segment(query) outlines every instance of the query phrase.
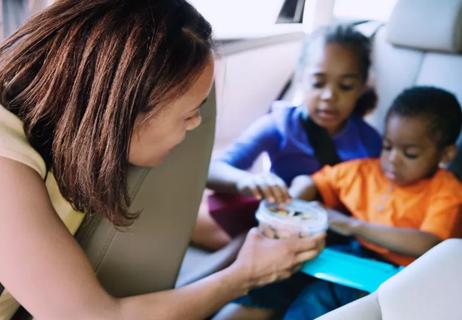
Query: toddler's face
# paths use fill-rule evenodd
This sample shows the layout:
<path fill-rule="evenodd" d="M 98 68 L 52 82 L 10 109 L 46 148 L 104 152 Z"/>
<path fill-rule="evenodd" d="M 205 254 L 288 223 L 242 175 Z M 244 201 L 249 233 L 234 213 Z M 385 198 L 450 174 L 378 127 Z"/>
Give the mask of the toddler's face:
<path fill-rule="evenodd" d="M 364 82 L 361 76 L 359 62 L 353 50 L 338 44 L 320 44 L 310 52 L 308 68 L 308 83 L 309 89 L 306 99 L 306 103 L 310 117 L 315 123 L 324 128 L 332 135 L 340 131 L 345 121 L 351 114 L 358 99 L 364 90 Z"/>
<path fill-rule="evenodd" d="M 417 117 L 406 117 L 395 115 L 391 115 L 386 124 L 381 157 L 381 164 L 383 172 L 388 179 L 400 185 L 407 185 L 429 177 L 437 170 L 439 162 L 442 160 L 442 150 L 438 149 L 434 140 L 430 137 L 427 120 Z"/>

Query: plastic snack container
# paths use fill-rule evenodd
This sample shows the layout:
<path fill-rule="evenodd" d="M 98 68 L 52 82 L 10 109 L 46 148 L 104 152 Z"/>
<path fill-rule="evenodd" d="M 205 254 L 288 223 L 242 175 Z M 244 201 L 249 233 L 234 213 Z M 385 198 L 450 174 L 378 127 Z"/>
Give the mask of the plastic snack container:
<path fill-rule="evenodd" d="M 290 203 L 285 205 L 282 209 L 276 205 L 272 204 L 265 200 L 261 201 L 256 213 L 256 217 L 259 223 L 260 230 L 266 235 L 269 230 L 276 238 L 281 238 L 311 236 L 326 231 L 328 226 L 327 212 L 323 206 L 317 201 L 306 201 L 294 199 Z"/>

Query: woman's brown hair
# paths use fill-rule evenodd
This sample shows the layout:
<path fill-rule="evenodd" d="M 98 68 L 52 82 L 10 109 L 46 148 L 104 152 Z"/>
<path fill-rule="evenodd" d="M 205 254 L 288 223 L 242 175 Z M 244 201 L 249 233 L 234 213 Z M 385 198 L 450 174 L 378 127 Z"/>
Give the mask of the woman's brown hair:
<path fill-rule="evenodd" d="M 77 210 L 102 214 L 117 225 L 128 225 L 137 215 L 127 211 L 130 201 L 127 190 L 128 152 L 131 134 L 137 115 L 144 113 L 149 114 L 158 106 L 176 97 L 191 85 L 209 59 L 212 45 L 210 26 L 196 10 L 183 0 L 64 0 L 56 3 L 48 9 L 28 22 L 5 42 L 0 49 L 0 103 L 23 120 L 26 135 L 32 145 L 42 156 L 56 178 L 62 194 Z"/>

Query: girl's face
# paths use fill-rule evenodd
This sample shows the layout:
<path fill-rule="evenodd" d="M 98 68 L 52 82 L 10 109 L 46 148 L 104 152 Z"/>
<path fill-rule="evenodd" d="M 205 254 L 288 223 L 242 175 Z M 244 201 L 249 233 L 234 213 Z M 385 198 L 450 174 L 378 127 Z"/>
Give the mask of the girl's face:
<path fill-rule="evenodd" d="M 428 120 L 417 117 L 405 117 L 397 115 L 391 115 L 388 119 L 386 125 L 381 156 L 381 166 L 384 173 L 387 178 L 399 185 L 408 185 L 431 176 L 437 169 L 439 164 L 445 157 L 444 152 L 437 145 L 428 132 Z"/>
<path fill-rule="evenodd" d="M 183 141 L 187 132 L 197 128 L 201 122 L 200 108 L 205 101 L 210 91 L 213 78 L 214 66 L 211 58 L 195 82 L 185 93 L 164 106 L 160 106 L 161 110 L 147 120 L 144 115 L 138 115 L 135 124 L 130 143 L 129 152 L 129 162 L 135 166 L 150 167 L 159 165 L 170 152 L 173 148 Z"/>
<path fill-rule="evenodd" d="M 363 92 L 365 88 L 364 80 L 360 73 L 360 67 L 358 59 L 353 50 L 347 47 L 334 43 L 320 44 L 313 50 L 311 50 L 308 65 L 308 93 L 306 99 L 306 103 L 310 117 L 315 123 L 324 128 L 332 135 L 340 131 L 345 121 L 351 114 L 354 109 L 356 102 Z"/>

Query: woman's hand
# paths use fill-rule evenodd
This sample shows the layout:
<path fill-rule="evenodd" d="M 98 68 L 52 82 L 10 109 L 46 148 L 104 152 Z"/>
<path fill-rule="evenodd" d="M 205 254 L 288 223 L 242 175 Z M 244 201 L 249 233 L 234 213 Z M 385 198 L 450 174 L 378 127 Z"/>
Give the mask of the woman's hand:
<path fill-rule="evenodd" d="M 257 228 L 254 228 L 249 231 L 245 242 L 236 259 L 232 266 L 236 270 L 244 277 L 244 281 L 247 281 L 247 288 L 250 289 L 276 281 L 286 279 L 299 269 L 303 262 L 312 259 L 319 253 L 323 246 L 325 234 L 321 234 L 310 238 L 301 238 L 295 237 L 284 239 L 271 239 L 266 237 L 259 232 Z"/>
<path fill-rule="evenodd" d="M 338 211 L 331 209 L 326 208 L 328 214 L 329 228 L 334 231 L 342 235 L 347 236 L 355 235 L 355 230 L 361 223 L 361 221 L 355 218 L 346 215 Z"/>
<path fill-rule="evenodd" d="M 239 193 L 249 195 L 253 195 L 256 199 L 261 199 L 265 198 L 272 203 L 280 203 L 282 204 L 288 202 L 290 198 L 287 187 L 283 180 L 279 177 L 275 175 L 270 173 L 264 174 L 248 174 L 246 178 L 241 179 L 237 184 L 237 189 Z"/>

